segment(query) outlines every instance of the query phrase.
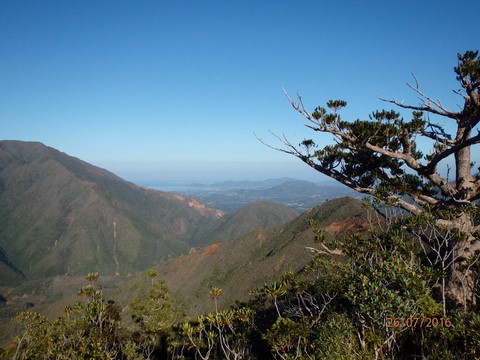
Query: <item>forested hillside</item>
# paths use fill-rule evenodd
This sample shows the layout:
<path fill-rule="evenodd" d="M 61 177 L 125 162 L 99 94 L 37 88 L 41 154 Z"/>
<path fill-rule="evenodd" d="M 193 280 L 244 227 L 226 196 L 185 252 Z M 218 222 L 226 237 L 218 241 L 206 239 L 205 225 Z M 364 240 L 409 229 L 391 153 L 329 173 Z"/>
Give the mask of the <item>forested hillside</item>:
<path fill-rule="evenodd" d="M 0 241 L 2 267 L 8 271 L 0 273 L 0 284 L 7 284 L 24 278 L 31 279 L 57 275 L 80 275 L 93 270 L 112 275 L 116 273 L 123 274 L 134 271 L 143 270 L 160 261 L 189 251 L 192 246 L 190 242 L 193 230 L 212 224 L 224 214 L 220 211 L 209 208 L 195 201 L 176 194 L 166 193 L 140 187 L 125 181 L 111 173 L 38 143 L 14 141 L 1 141 L 0 146 Z"/>

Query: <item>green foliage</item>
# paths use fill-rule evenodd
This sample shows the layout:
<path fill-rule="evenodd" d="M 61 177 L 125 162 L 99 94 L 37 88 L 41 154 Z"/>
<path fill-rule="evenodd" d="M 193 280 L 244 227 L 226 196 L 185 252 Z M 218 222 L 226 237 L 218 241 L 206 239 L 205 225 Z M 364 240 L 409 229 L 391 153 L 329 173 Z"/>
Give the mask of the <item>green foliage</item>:
<path fill-rule="evenodd" d="M 478 51 L 468 51 L 463 54 L 457 54 L 459 65 L 453 69 L 457 75 L 457 79 L 465 86 L 469 85 L 469 89 L 474 90 L 478 89 L 480 85 L 480 60 L 478 57 Z"/>
<path fill-rule="evenodd" d="M 52 358 L 129 359 L 266 359 L 392 359 L 422 356 L 426 359 L 440 359 L 475 358 L 480 352 L 480 317 L 477 311 L 466 312 L 448 308 L 447 318 L 442 316 L 442 303 L 433 290 L 440 276 L 425 265 L 425 253 L 411 235 L 403 230 L 405 224 L 424 224 L 431 219 L 425 214 L 420 217 L 396 218 L 380 218 L 378 222 L 371 221 L 371 228 L 340 240 L 329 237 L 326 231 L 318 227 L 318 221 L 305 219 L 318 248 L 309 264 L 300 272 L 287 271 L 275 281 L 268 282 L 253 292 L 254 296 L 249 304 L 226 310 L 219 310 L 217 301 L 225 295 L 223 288 L 212 287 L 207 294 L 214 304 L 214 311 L 197 317 L 192 321 L 183 321 L 165 284 L 154 270 L 147 271 L 148 292 L 132 302 L 130 307 L 135 329 L 130 331 L 122 324 L 120 308 L 112 301 L 106 301 L 102 290 L 98 285 L 98 273 L 87 274 L 89 283 L 80 289 L 79 294 L 84 300 L 66 308 L 62 316 L 52 321 L 35 312 L 23 312 L 14 320 L 24 328 L 14 348 L 2 354 L 2 358 L 28 359 Z M 442 318 L 441 326 L 426 328 L 426 324 L 408 327 L 402 319 L 421 319 Z"/>
<path fill-rule="evenodd" d="M 153 281 L 158 274 L 155 270 L 148 270 L 147 276 L 152 282 L 147 295 L 137 298 L 131 303 L 132 311 L 132 319 L 138 328 L 138 330 L 135 334 L 135 341 L 142 353 L 148 358 L 155 352 L 167 350 L 162 347 L 162 343 L 168 337 L 172 335 L 172 326 L 179 320 L 180 315 L 164 281 L 160 279 L 156 282 Z"/>
<path fill-rule="evenodd" d="M 312 345 L 315 350 L 316 358 L 337 360 L 371 358 L 373 354 L 361 350 L 359 345 L 355 327 L 352 320 L 345 313 L 332 313 L 320 324 L 316 330 L 315 338 Z"/>
<path fill-rule="evenodd" d="M 295 321 L 290 318 L 279 317 L 266 334 L 265 337 L 274 352 L 279 359 L 306 358 L 312 350 L 309 338 L 311 335 L 311 330 L 307 323 L 300 321 Z"/>
<path fill-rule="evenodd" d="M 264 325 L 264 338 L 275 356 L 282 359 L 325 358 L 345 358 L 356 359 L 379 357 L 396 357 L 401 351 L 402 344 L 412 341 L 412 335 L 407 327 L 393 324 L 393 319 L 404 319 L 442 317 L 442 305 L 434 297 L 431 290 L 433 277 L 429 269 L 422 265 L 422 252 L 402 228 L 403 222 L 390 220 L 389 224 L 372 224 L 370 230 L 362 234 L 358 233 L 341 241 L 331 241 L 326 238 L 323 230 L 317 229 L 314 221 L 310 221 L 319 249 L 311 263 L 299 274 L 288 272 L 278 281 L 267 284 L 256 291 L 257 297 L 273 307 L 268 324 Z M 348 347 L 337 346 L 339 341 Z"/>
<path fill-rule="evenodd" d="M 479 312 L 469 313 L 459 310 L 454 310 L 449 316 L 451 320 L 451 326 L 439 326 L 426 333 L 423 341 L 430 346 L 424 348 L 427 359 L 458 359 L 462 358 L 471 359 L 478 359 L 480 355 L 480 316 Z"/>
<path fill-rule="evenodd" d="M 458 54 L 458 65 L 454 70 L 465 93 L 464 99 L 465 105 L 461 112 L 447 111 L 439 100 L 435 101 L 421 92 L 418 87 L 410 86 L 420 97 L 422 104 L 418 106 L 407 105 L 393 100 L 385 100 L 402 108 L 412 109 L 410 120 L 405 120 L 400 113 L 393 110 L 379 110 L 372 112 L 368 120 L 359 119 L 352 121 L 344 121 L 338 111 L 347 105 L 344 100 L 329 100 L 326 108 L 317 106 L 311 114 L 305 109 L 299 96 L 296 101 L 290 100 L 293 107 L 311 122 L 306 126 L 314 130 L 333 135 L 335 143 L 317 150 L 312 154 L 311 150 L 317 147 L 313 139 L 306 139 L 300 144 L 302 152 L 284 138 L 283 142 L 287 148 L 282 151 L 298 157 L 316 170 L 360 192 L 371 195 L 376 194 L 382 197 L 392 196 L 409 212 L 414 208 L 399 201 L 403 195 L 409 195 L 418 203 L 415 211 L 421 212 L 421 206 L 427 203 L 450 207 L 449 200 L 452 196 L 472 201 L 477 198 L 478 185 L 474 186 L 463 184 L 464 179 L 459 174 L 471 176 L 466 164 L 470 159 L 470 152 L 464 151 L 454 159 L 457 166 L 463 170 L 457 172 L 455 187 L 448 186 L 449 179 L 440 177 L 436 170 L 438 163 L 460 150 L 467 149 L 472 145 L 479 143 L 478 136 L 471 140 L 471 130 L 478 124 L 480 103 L 479 93 L 480 63 L 477 51 L 468 51 L 463 54 Z M 457 120 L 458 131 L 452 135 L 446 132 L 442 122 L 430 120 L 429 114 Z M 417 136 L 427 139 L 432 149 L 427 155 L 417 149 Z M 436 199 L 431 198 L 440 192 L 444 199 Z"/>
<path fill-rule="evenodd" d="M 16 359 L 20 359 L 39 358 L 42 353 L 47 355 L 53 353 L 53 347 L 55 346 L 51 333 L 50 322 L 44 315 L 34 312 L 26 312 L 19 312 L 13 321 L 22 325 L 24 329 L 22 335 L 16 340 L 17 345 L 12 357 Z"/>
<path fill-rule="evenodd" d="M 86 302 L 77 302 L 72 306 L 66 306 L 64 314 L 54 321 L 49 321 L 45 316 L 35 312 L 23 312 L 18 314 L 13 321 L 23 325 L 24 329 L 22 334 L 18 339 L 13 359 L 47 359 L 51 358 L 60 359 L 83 358 L 96 359 L 119 358 L 123 352 L 125 345 L 124 335 L 121 330 L 120 308 L 112 301 L 105 301 L 102 290 L 94 286 L 99 274 L 89 273 L 86 279 L 92 283 L 81 288 L 78 295 L 86 297 Z"/>
<path fill-rule="evenodd" d="M 157 333 L 168 330 L 178 319 L 179 315 L 179 311 L 176 309 L 174 301 L 170 297 L 167 286 L 163 280 L 159 280 L 150 287 L 147 295 L 135 299 L 131 304 L 133 311 L 132 319 L 141 329 L 148 332 Z"/>
<path fill-rule="evenodd" d="M 249 308 L 241 307 L 233 310 L 218 311 L 215 307 L 215 313 L 210 313 L 200 316 L 193 322 L 184 322 L 178 326 L 170 341 L 171 346 L 170 351 L 178 356 L 186 356 L 189 354 L 196 358 L 207 359 L 211 358 L 240 359 L 251 359 L 251 347 L 250 336 L 253 329 L 253 323 L 255 311 Z M 213 288 L 210 292 L 210 297 L 215 299 L 223 293 L 223 290 L 219 288 Z"/>
<path fill-rule="evenodd" d="M 371 121 L 358 120 L 351 122 L 342 121 L 337 113 L 328 114 L 324 108 L 320 113 L 324 114 L 322 122 L 327 126 L 334 127 L 336 132 L 341 132 L 345 134 L 333 145 L 329 145 L 315 152 L 315 157 L 322 168 L 340 171 L 344 177 L 349 179 L 360 187 L 373 189 L 375 188 L 384 194 L 389 193 L 401 194 L 420 193 L 426 189 L 427 184 L 420 177 L 404 172 L 403 161 L 385 154 L 381 154 L 365 145 L 371 143 L 390 152 L 399 152 L 408 151 L 416 161 L 424 155 L 416 149 L 414 139 L 417 134 L 424 130 L 426 123 L 421 112 L 415 112 L 411 121 L 406 122 L 396 111 L 375 111 L 370 117 Z M 310 139 L 303 141 L 302 145 L 309 144 L 309 148 L 313 147 L 314 141 Z M 318 107 L 311 116 L 315 118 L 319 116 Z"/>

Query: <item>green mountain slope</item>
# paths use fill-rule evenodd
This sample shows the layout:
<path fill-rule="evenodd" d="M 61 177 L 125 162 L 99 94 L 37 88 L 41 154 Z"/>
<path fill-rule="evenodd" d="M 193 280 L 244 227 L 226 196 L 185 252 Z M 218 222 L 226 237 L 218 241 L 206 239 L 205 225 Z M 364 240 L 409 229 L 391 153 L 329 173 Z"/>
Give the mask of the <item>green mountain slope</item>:
<path fill-rule="evenodd" d="M 4 259 L 8 259 L 11 269 L 18 269 L 29 279 L 61 274 L 82 275 L 92 271 L 109 274 L 118 273 L 122 274 L 147 268 L 164 259 L 187 252 L 192 247 L 189 243 L 191 232 L 199 227 L 210 225 L 223 215 L 220 211 L 211 209 L 195 201 L 176 194 L 166 193 L 140 187 L 125 181 L 111 173 L 39 143 L 12 141 L 0 141 L 0 245 Z M 12 277 L 11 270 L 8 277 L 0 275 L 0 284 L 8 284 Z M 3 266 L 9 265 L 1 259 Z"/>
<path fill-rule="evenodd" d="M 214 225 L 204 229 L 192 239 L 192 243 L 198 246 L 202 246 L 217 242 L 222 242 L 236 239 L 254 230 L 271 228 L 285 223 L 292 220 L 298 216 L 296 212 L 284 205 L 264 201 L 261 201 L 248 205 L 234 213 L 227 214 L 218 220 Z"/>
<path fill-rule="evenodd" d="M 266 282 L 277 280 L 286 270 L 299 271 L 311 260 L 311 255 L 307 247 L 316 247 L 309 222 L 312 218 L 317 221 L 318 227 L 325 229 L 327 237 L 342 237 L 353 232 L 365 230 L 369 225 L 365 209 L 358 200 L 351 198 L 340 198 L 322 204 L 297 217 L 288 223 L 266 230 L 256 230 L 234 240 L 211 244 L 205 247 L 160 263 L 153 267 L 159 271 L 159 277 L 165 279 L 173 296 L 187 315 L 194 316 L 213 309 L 208 293 L 212 287 L 221 287 L 225 293 L 219 300 L 219 306 L 226 309 L 237 301 L 245 301 L 249 299 L 249 291 L 261 286 Z M 8 326 L 8 319 L 17 311 L 22 310 L 26 302 L 34 304 L 34 310 L 42 312 L 53 318 L 59 315 L 64 307 L 78 300 L 77 291 L 86 283 L 85 272 L 77 276 L 58 276 L 42 279 L 24 281 L 21 285 L 8 289 L 4 295 L 9 302 L 0 312 L 0 333 L 5 332 L 4 336 L 0 336 L 0 344 L 7 344 L 13 335 Z M 104 289 L 106 298 L 113 299 L 126 310 L 124 318 L 129 320 L 128 305 L 134 298 L 145 294 L 149 286 L 150 282 L 144 271 L 128 276 L 123 273 L 118 277 L 102 273 L 99 284 Z M 259 209 L 272 207 L 278 209 L 275 204 L 259 203 L 247 208 L 239 218 L 249 219 L 248 213 L 255 214 Z"/>
<path fill-rule="evenodd" d="M 306 247 L 315 247 L 312 230 L 309 225 L 310 218 L 316 220 L 319 227 L 325 229 L 327 237 L 341 237 L 356 231 L 364 231 L 368 224 L 366 210 L 359 201 L 352 198 L 340 198 L 325 203 L 306 212 L 287 224 L 268 230 L 257 230 L 233 241 L 212 244 L 202 249 L 161 264 L 157 267 L 160 277 L 164 278 L 175 296 L 191 316 L 210 309 L 212 305 L 207 295 L 212 286 L 224 288 L 224 294 L 220 300 L 220 305 L 227 307 L 238 301 L 247 300 L 249 291 L 262 285 L 266 282 L 275 280 L 287 270 L 298 271 L 310 261 L 311 257 Z"/>

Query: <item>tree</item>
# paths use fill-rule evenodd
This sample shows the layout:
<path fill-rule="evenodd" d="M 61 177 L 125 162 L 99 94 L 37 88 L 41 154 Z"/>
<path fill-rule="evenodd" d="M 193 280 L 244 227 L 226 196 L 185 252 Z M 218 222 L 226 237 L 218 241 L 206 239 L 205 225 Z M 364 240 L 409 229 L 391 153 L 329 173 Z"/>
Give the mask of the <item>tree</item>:
<path fill-rule="evenodd" d="M 158 274 L 156 270 L 151 269 L 146 272 L 146 276 L 151 280 L 150 287 L 147 294 L 137 298 L 131 303 L 132 315 L 132 319 L 138 327 L 138 331 L 134 333 L 135 339 L 143 353 L 143 357 L 151 359 L 155 352 L 167 351 L 162 345 L 171 334 L 173 325 L 180 317 L 179 311 L 170 295 L 169 290 L 165 282 L 161 279 L 154 281 Z"/>
<path fill-rule="evenodd" d="M 376 359 L 387 357 L 395 355 L 405 333 L 416 330 L 414 324 L 402 324 L 402 320 L 419 318 L 423 319 L 440 317 L 442 307 L 432 298 L 428 281 L 431 276 L 428 270 L 422 266 L 417 243 L 408 240 L 406 233 L 399 229 L 399 223 L 392 223 L 383 228 L 373 228 L 365 235 L 356 234 L 345 240 L 344 247 L 345 263 L 349 265 L 349 270 L 345 274 L 344 284 L 348 284 L 347 289 L 342 295 L 346 301 L 348 312 L 354 320 L 358 338 L 362 349 L 372 349 Z"/>
<path fill-rule="evenodd" d="M 66 306 L 62 315 L 53 321 L 48 320 L 45 316 L 36 312 L 29 311 L 19 312 L 12 321 L 23 325 L 24 330 L 18 341 L 12 359 L 21 359 L 115 359 L 126 357 L 129 350 L 135 351 L 131 346 L 122 330 L 121 324 L 120 307 L 110 300 L 105 300 L 101 287 L 94 286 L 99 277 L 98 273 L 89 273 L 86 278 L 90 283 L 81 288 L 78 294 L 86 298 L 85 302 L 78 301 L 72 306 Z"/>
<path fill-rule="evenodd" d="M 230 359 L 239 360 L 252 358 L 250 337 L 253 327 L 255 311 L 246 307 L 239 307 L 234 309 L 219 311 L 217 301 L 219 297 L 223 295 L 223 289 L 214 286 L 209 292 L 209 296 L 214 302 L 216 312 L 198 316 L 196 321 L 187 321 L 179 325 L 173 337 L 170 341 L 171 347 L 171 353 L 175 356 L 189 356 L 185 352 L 193 352 L 192 357 L 206 360 L 212 357 L 215 359 Z"/>
<path fill-rule="evenodd" d="M 412 110 L 411 120 L 405 120 L 398 112 L 391 110 L 374 111 L 368 120 L 344 121 L 338 112 L 348 104 L 342 100 L 329 100 L 326 107 L 317 107 L 310 113 L 305 107 L 299 94 L 294 100 L 287 95 L 291 104 L 307 121 L 306 126 L 316 132 L 331 134 L 336 142 L 319 149 L 313 139 L 306 139 L 297 146 L 293 144 L 284 136 L 273 135 L 282 143 L 283 147 L 274 147 L 259 139 L 265 145 L 298 158 L 316 170 L 363 194 L 370 195 L 388 204 L 396 206 L 415 216 L 420 216 L 428 212 L 434 216 L 436 228 L 449 233 L 448 249 L 442 249 L 442 254 L 450 251 L 446 278 L 446 292 L 450 299 L 465 307 L 475 305 L 478 301 L 475 296 L 476 273 L 471 268 L 477 262 L 480 249 L 479 226 L 480 173 L 474 169 L 471 159 L 471 148 L 480 143 L 480 132 L 473 133 L 480 120 L 480 59 L 476 50 L 457 55 L 458 63 L 454 70 L 462 90 L 453 91 L 461 97 L 464 105 L 457 112 L 446 109 L 440 100 L 435 100 L 422 92 L 416 79 L 414 85 L 407 84 L 421 99 L 420 105 L 408 105 L 393 99 L 380 99 L 401 108 Z M 431 152 L 423 154 L 417 147 L 417 139 L 423 139 L 431 145 Z M 437 169 L 441 162 L 450 166 L 446 174 L 441 174 Z M 427 246 L 431 246 L 428 236 L 420 236 Z M 449 173 L 452 167 L 455 174 Z"/>

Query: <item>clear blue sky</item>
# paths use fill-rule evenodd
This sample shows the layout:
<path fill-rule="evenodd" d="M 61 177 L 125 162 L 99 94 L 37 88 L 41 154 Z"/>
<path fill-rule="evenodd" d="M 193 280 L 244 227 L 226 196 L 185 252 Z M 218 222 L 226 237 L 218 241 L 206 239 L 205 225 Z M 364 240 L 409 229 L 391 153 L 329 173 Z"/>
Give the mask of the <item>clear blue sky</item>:
<path fill-rule="evenodd" d="M 159 1 L 147 0 L 83 1 L 0 0 L 0 138 L 41 142 L 138 183 L 149 181 L 213 181 L 227 179 L 260 179 L 283 176 L 325 180 L 298 160 L 265 147 L 256 140 L 254 133 L 275 144 L 267 130 L 285 134 L 295 143 L 311 135 L 303 126 L 302 118 L 293 111 L 284 96 L 282 86 L 293 95 L 300 91 L 307 106 L 313 108 L 329 99 L 342 98 L 350 103 L 343 113 L 345 118 L 366 118 L 373 110 L 389 106 L 379 101 L 375 95 L 418 103 L 416 96 L 405 86 L 414 72 L 424 91 L 453 108 L 461 101 L 451 90 L 457 87 L 453 71 L 457 52 L 480 49 L 479 26 L 480 1 L 415 0 L 401 1 L 283 1 L 237 0 L 206 1 L 191 0 Z"/>

